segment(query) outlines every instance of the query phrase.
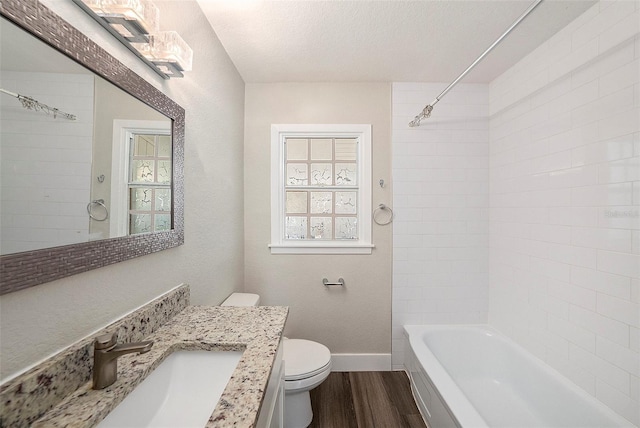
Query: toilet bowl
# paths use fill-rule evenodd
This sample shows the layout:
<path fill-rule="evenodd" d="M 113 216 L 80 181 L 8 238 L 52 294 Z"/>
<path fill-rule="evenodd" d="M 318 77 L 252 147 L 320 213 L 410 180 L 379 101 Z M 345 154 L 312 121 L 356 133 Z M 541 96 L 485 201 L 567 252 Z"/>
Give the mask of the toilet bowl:
<path fill-rule="evenodd" d="M 331 355 L 329 350 L 326 346 L 309 340 L 297 339 L 290 339 L 283 336 L 283 354 L 285 375 L 284 428 L 307 428 L 311 422 L 313 417 L 309 391 L 322 383 L 331 372 Z M 232 293 L 220 306 L 258 306 L 260 298 L 257 294 L 245 293 Z"/>
<path fill-rule="evenodd" d="M 283 345 L 283 357 L 285 361 L 285 399 L 284 422 L 285 428 L 307 428 L 312 421 L 313 417 L 309 391 L 319 385 L 327 378 L 331 371 L 331 355 L 329 350 L 326 346 L 309 340 L 284 338 Z"/>

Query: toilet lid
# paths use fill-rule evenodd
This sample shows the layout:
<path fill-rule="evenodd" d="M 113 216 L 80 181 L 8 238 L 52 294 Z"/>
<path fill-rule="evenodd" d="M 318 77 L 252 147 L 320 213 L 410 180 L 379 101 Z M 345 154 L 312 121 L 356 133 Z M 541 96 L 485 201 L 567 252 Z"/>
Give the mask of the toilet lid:
<path fill-rule="evenodd" d="M 324 369 L 331 362 L 331 355 L 329 349 L 323 345 L 312 341 L 300 339 L 285 339 L 283 342 L 283 358 L 285 361 L 285 380 L 298 380 L 313 376 Z"/>

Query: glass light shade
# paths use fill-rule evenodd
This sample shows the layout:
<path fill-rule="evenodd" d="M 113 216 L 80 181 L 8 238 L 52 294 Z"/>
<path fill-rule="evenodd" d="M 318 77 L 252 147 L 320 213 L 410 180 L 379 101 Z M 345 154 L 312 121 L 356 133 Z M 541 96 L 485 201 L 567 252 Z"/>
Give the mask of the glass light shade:
<path fill-rule="evenodd" d="M 136 21 L 139 25 L 143 27 L 147 34 L 155 32 L 159 29 L 159 10 L 151 0 L 83 0 L 83 2 L 100 3 L 101 14 L 107 14 L 122 15 L 126 20 Z M 93 7 L 89 5 L 92 9 Z"/>
<path fill-rule="evenodd" d="M 156 32 L 150 36 L 149 43 L 137 43 L 133 45 L 140 53 L 152 62 L 157 63 L 168 63 L 176 65 L 182 71 L 192 71 L 193 51 L 175 31 Z"/>
<path fill-rule="evenodd" d="M 192 71 L 193 51 L 175 31 L 164 31 L 152 35 L 152 47 L 153 55 L 156 60 L 172 62 L 177 63 L 183 71 Z"/>
<path fill-rule="evenodd" d="M 88 6 L 91 10 L 97 14 L 103 14 L 104 12 L 101 5 L 102 1 L 103 0 L 82 0 L 84 4 Z"/>
<path fill-rule="evenodd" d="M 153 56 L 152 52 L 151 45 L 150 43 L 131 43 L 132 46 L 143 56 L 150 61 L 153 60 Z"/>

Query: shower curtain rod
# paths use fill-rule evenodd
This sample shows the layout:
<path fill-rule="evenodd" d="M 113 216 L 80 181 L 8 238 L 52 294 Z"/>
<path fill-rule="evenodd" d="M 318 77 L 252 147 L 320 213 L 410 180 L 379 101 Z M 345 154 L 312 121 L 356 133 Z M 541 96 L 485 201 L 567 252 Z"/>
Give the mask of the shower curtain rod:
<path fill-rule="evenodd" d="M 450 84 L 439 94 L 431 104 L 426 105 L 422 111 L 408 124 L 411 127 L 419 126 L 421 121 L 422 120 L 430 117 L 433 108 L 440 100 L 446 94 L 463 78 L 492 50 L 530 13 L 544 0 L 535 0 L 519 18 L 489 47 L 464 71 Z"/>
<path fill-rule="evenodd" d="M 61 116 L 69 120 L 75 121 L 77 116 L 62 111 L 56 108 L 51 107 L 34 99 L 30 97 L 11 92 L 7 90 L 0 88 L 0 92 L 1 92 L 16 98 L 21 102 L 23 107 L 29 110 L 39 111 L 43 111 L 48 115 L 53 115 L 54 118 L 57 118 L 57 116 Z"/>

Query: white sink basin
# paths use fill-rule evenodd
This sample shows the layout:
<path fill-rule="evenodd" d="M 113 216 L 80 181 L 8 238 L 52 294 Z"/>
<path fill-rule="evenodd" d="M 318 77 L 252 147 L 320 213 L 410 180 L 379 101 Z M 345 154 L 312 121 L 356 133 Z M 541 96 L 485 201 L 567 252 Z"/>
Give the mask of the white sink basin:
<path fill-rule="evenodd" d="M 101 428 L 112 427 L 194 427 L 201 428 L 205 426 L 226 386 L 242 355 L 241 351 L 199 351 L 178 351 L 171 354 L 97 426 Z"/>

